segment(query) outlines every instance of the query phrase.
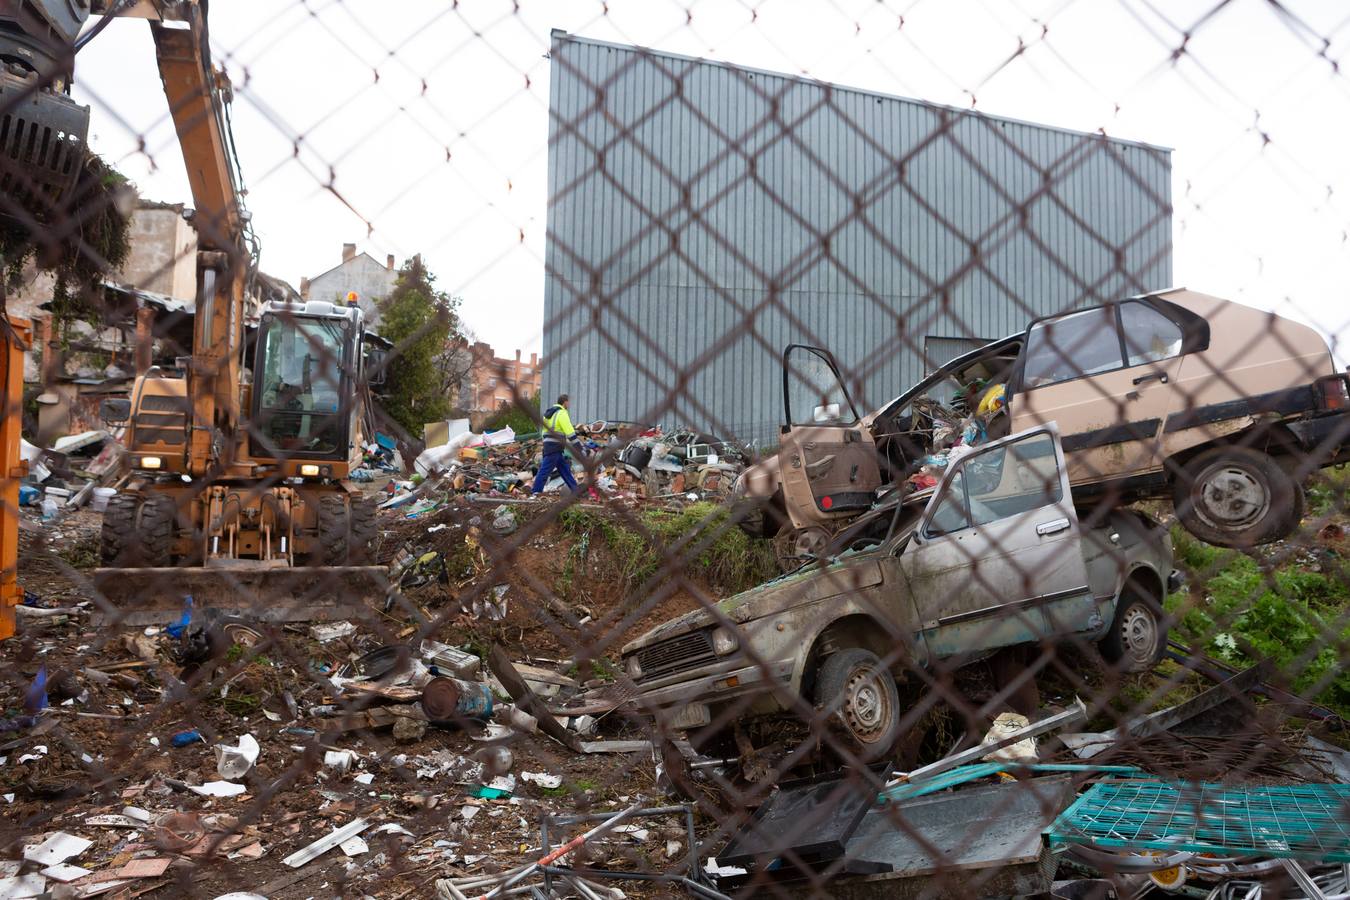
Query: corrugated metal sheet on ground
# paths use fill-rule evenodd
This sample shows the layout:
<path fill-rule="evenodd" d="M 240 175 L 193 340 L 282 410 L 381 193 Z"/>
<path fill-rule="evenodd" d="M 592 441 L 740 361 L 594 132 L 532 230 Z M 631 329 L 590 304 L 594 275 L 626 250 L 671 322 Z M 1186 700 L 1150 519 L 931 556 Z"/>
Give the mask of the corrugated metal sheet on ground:
<path fill-rule="evenodd" d="M 1048 832 L 1053 842 L 1091 844 L 1108 848 L 1206 852 L 1224 856 L 1238 854 L 1350 863 L 1350 785 L 1314 784 L 1236 788 L 1212 783 L 1189 784 L 1146 781 L 1099 782 L 1088 790 L 1052 824 Z"/>

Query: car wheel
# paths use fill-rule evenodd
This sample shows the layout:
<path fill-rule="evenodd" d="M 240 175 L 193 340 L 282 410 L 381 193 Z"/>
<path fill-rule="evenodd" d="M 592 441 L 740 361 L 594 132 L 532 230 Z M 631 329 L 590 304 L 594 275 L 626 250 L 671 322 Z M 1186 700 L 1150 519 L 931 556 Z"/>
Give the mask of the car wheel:
<path fill-rule="evenodd" d="M 857 648 L 838 651 L 826 657 L 818 671 L 815 688 L 817 708 L 831 710 L 831 723 L 857 757 L 865 762 L 884 758 L 896 743 L 900 722 L 899 695 L 894 678 L 876 655 L 864 649 Z"/>
<path fill-rule="evenodd" d="M 1167 646 L 1167 638 L 1163 612 L 1157 601 L 1138 585 L 1127 582 L 1117 600 L 1115 613 L 1110 629 L 1099 643 L 1099 651 L 1118 673 L 1140 673 L 1148 671 L 1161 660 Z"/>
<path fill-rule="evenodd" d="M 1242 447 L 1218 447 L 1200 454 L 1183 467 L 1174 485 L 1174 506 L 1179 519 L 1189 532 L 1204 541 L 1221 547 L 1242 548 L 1267 543 L 1288 535 L 1297 527 L 1304 504 L 1302 488 L 1266 453 Z"/>

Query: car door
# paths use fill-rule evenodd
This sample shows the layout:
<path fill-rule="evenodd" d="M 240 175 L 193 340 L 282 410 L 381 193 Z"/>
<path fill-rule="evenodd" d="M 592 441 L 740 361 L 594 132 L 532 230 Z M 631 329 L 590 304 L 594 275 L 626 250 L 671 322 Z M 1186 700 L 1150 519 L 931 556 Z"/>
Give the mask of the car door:
<path fill-rule="evenodd" d="M 929 504 L 910 545 L 901 559 L 931 658 L 946 658 L 1040 639 L 1045 634 L 1085 631 L 1100 625 L 1081 552 L 1079 526 L 1073 509 L 1063 454 L 1053 424 L 1011 435 L 969 452 L 952 463 Z"/>
<path fill-rule="evenodd" d="M 1160 432 L 1175 399 L 1175 386 L 1183 344 L 1183 326 L 1157 307 L 1140 299 L 1110 304 L 1033 323 L 1027 334 L 1018 388 L 1010 405 L 1013 430 L 1025 429 L 1048 422 L 1057 422 L 1073 485 L 1088 484 L 1161 470 Z"/>
<path fill-rule="evenodd" d="M 863 425 L 832 356 L 824 349 L 792 344 L 783 353 L 783 381 L 785 422 L 780 435 L 780 464 L 786 507 L 794 525 L 799 527 L 840 517 L 854 515 L 869 508 L 882 479 L 874 442 L 869 430 Z"/>

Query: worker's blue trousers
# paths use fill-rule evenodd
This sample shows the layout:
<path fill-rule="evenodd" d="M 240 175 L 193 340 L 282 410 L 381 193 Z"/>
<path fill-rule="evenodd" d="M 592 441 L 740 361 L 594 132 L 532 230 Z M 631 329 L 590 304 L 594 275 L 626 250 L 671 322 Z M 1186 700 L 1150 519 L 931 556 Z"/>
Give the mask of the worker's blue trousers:
<path fill-rule="evenodd" d="M 556 451 L 550 449 L 545 452 L 542 458 L 541 464 L 532 487 L 532 493 L 537 494 L 541 493 L 555 470 L 570 490 L 576 491 L 578 486 L 572 473 L 570 463 L 565 454 L 563 448 L 559 447 Z"/>

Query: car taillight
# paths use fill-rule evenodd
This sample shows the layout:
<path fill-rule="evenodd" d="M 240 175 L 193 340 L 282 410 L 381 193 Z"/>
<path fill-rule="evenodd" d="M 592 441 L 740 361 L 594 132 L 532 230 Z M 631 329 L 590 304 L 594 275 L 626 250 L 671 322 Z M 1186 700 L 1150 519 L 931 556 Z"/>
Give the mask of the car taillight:
<path fill-rule="evenodd" d="M 1320 380 L 1321 394 L 1321 406 L 1327 410 L 1337 410 L 1350 408 L 1350 394 L 1347 390 L 1347 376 L 1337 376 L 1333 378 L 1328 378 Z"/>

